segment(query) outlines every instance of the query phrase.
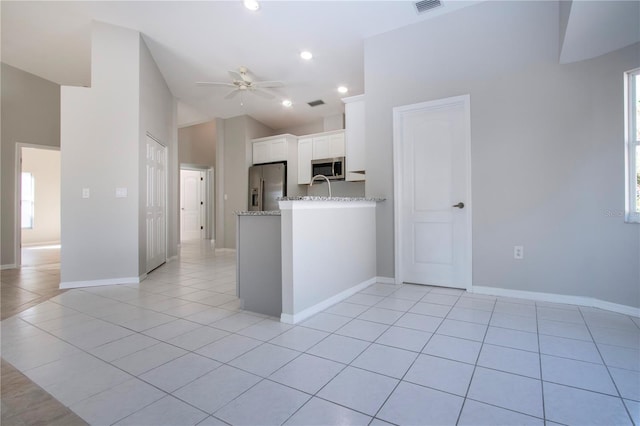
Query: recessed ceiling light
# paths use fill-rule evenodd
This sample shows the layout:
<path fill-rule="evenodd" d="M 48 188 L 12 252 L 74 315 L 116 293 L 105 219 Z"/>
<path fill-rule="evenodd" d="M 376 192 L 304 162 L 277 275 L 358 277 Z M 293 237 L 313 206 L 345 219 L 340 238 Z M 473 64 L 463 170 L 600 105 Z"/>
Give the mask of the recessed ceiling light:
<path fill-rule="evenodd" d="M 337 89 L 339 93 L 340 93 L 344 94 L 348 92 L 348 88 L 345 86 L 339 86 Z"/>
<path fill-rule="evenodd" d="M 282 105 L 287 108 L 292 106 L 292 101 L 287 99 L 286 99 L 282 101 Z"/>
<path fill-rule="evenodd" d="M 246 8 L 252 11 L 256 11 L 260 9 L 260 5 L 257 0 L 243 0 L 243 3 Z"/>
<path fill-rule="evenodd" d="M 307 51 L 303 51 L 300 53 L 300 57 L 305 60 L 309 60 L 312 59 L 313 56 L 311 52 Z"/>

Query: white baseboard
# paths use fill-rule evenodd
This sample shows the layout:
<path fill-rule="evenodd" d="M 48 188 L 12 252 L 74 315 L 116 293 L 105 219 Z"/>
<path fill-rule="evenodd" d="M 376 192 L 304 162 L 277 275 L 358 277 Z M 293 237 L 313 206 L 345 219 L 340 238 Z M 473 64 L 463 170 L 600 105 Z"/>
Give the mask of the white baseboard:
<path fill-rule="evenodd" d="M 7 264 L 3 265 L 0 266 L 0 270 L 13 269 L 17 269 L 17 267 L 15 263 L 11 264 Z"/>
<path fill-rule="evenodd" d="M 377 276 L 375 279 L 377 283 L 387 284 L 391 284 L 396 285 L 395 278 L 391 277 L 388 277 Z"/>
<path fill-rule="evenodd" d="M 640 317 L 640 308 L 636 308 L 631 306 L 613 303 L 599 299 L 589 297 L 565 295 L 558 294 L 506 289 L 493 287 L 477 286 L 473 286 L 469 293 L 483 294 L 487 295 L 509 297 L 550 302 L 588 307 L 593 307 L 623 314 Z"/>
<path fill-rule="evenodd" d="M 111 285 L 134 284 L 139 284 L 143 278 L 139 277 L 128 277 L 126 278 L 121 278 L 107 279 L 84 281 L 79 281 L 61 282 L 59 288 L 62 289 L 66 289 L 88 287 Z"/>
<path fill-rule="evenodd" d="M 24 243 L 23 242 L 22 247 L 32 247 L 45 246 L 49 246 L 60 245 L 61 243 L 59 240 L 57 241 L 40 242 L 28 243 Z"/>
<path fill-rule="evenodd" d="M 281 313 L 280 322 L 291 324 L 296 324 L 324 310 L 333 305 L 342 301 L 376 282 L 376 276 L 339 293 L 298 313 L 294 314 L 289 314 Z"/>
<path fill-rule="evenodd" d="M 218 252 L 236 252 L 236 249 L 230 248 L 215 248 L 215 251 Z"/>

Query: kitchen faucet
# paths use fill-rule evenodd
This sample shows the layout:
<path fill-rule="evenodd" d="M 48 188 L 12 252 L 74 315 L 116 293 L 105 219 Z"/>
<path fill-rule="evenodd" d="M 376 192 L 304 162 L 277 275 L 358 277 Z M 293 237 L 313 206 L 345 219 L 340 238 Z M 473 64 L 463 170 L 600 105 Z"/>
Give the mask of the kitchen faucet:
<path fill-rule="evenodd" d="M 330 180 L 324 175 L 319 174 L 312 177 L 309 187 L 313 186 L 314 180 L 317 178 L 323 178 L 327 181 L 328 187 L 329 198 L 333 197 L 332 196 Z"/>

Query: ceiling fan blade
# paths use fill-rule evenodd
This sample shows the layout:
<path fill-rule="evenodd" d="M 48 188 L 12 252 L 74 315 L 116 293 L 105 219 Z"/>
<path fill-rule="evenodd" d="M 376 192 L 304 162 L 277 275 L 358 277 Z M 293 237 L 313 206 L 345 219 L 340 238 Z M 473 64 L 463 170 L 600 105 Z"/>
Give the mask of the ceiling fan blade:
<path fill-rule="evenodd" d="M 225 96 L 224 99 L 231 99 L 237 95 L 240 91 L 241 90 L 236 89 L 232 91 Z"/>
<path fill-rule="evenodd" d="M 233 84 L 224 82 L 196 82 L 195 84 L 198 86 L 203 86 L 222 87 L 235 87 Z"/>
<path fill-rule="evenodd" d="M 279 88 L 284 86 L 284 83 L 281 81 L 256 81 L 258 82 L 253 82 L 253 86 L 260 88 Z"/>
<path fill-rule="evenodd" d="M 266 99 L 272 99 L 276 96 L 275 95 L 267 91 L 260 89 L 253 89 L 255 90 L 251 90 L 251 92 L 258 96 L 259 96 Z"/>
<path fill-rule="evenodd" d="M 228 73 L 232 80 L 236 81 L 244 81 L 244 79 L 242 75 L 239 72 L 230 70 Z"/>

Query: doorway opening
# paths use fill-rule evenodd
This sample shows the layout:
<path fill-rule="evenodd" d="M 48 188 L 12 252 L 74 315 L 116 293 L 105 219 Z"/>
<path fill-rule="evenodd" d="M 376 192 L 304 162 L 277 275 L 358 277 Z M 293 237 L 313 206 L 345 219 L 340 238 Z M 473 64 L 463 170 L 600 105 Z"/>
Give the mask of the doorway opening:
<path fill-rule="evenodd" d="M 17 155 L 16 194 L 17 198 L 16 233 L 17 237 L 16 260 L 16 267 L 37 267 L 60 268 L 60 239 L 61 185 L 60 176 L 61 168 L 59 148 L 24 144 L 17 144 Z"/>
<path fill-rule="evenodd" d="M 190 166 L 182 165 L 180 172 L 180 241 L 186 241 L 203 240 L 210 239 L 213 243 L 214 237 L 213 220 L 211 212 L 214 211 L 214 202 L 213 189 L 214 187 L 213 168 L 200 168 L 196 166 Z"/>

